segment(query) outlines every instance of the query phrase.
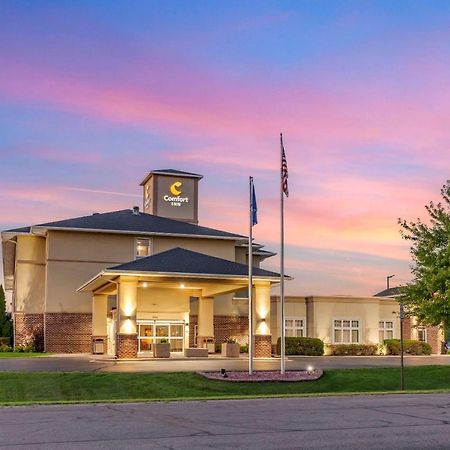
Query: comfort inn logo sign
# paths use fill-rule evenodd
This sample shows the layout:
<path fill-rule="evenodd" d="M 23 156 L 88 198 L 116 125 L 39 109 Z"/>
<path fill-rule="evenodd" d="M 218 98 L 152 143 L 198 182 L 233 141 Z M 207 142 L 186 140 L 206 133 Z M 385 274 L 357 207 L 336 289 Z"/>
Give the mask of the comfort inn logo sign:
<path fill-rule="evenodd" d="M 182 182 L 180 181 L 176 181 L 169 186 L 169 191 L 171 195 L 166 194 L 163 198 L 165 202 L 169 203 L 172 206 L 179 207 L 183 203 L 189 203 L 189 197 L 187 196 L 183 197 L 181 196 L 182 192 Z"/>

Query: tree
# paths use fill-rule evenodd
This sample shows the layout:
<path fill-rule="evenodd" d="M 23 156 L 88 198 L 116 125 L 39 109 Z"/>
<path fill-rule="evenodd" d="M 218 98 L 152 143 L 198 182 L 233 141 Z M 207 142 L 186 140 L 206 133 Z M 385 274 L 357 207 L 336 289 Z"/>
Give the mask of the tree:
<path fill-rule="evenodd" d="M 2 285 L 0 283 L 0 337 L 7 337 L 11 339 L 13 331 L 12 321 L 10 319 L 7 315 L 6 310 L 6 304 L 5 293 Z"/>
<path fill-rule="evenodd" d="M 425 207 L 429 217 L 426 224 L 418 218 L 416 222 L 399 219 L 398 221 L 401 228 L 400 232 L 403 238 L 411 242 L 410 252 L 413 262 L 411 269 L 413 277 L 413 281 L 402 288 L 401 293 L 401 299 L 409 315 L 417 317 L 418 321 L 424 325 L 436 326 L 442 324 L 447 331 L 450 327 L 450 180 L 441 189 L 442 201 L 437 203 L 431 202 Z"/>

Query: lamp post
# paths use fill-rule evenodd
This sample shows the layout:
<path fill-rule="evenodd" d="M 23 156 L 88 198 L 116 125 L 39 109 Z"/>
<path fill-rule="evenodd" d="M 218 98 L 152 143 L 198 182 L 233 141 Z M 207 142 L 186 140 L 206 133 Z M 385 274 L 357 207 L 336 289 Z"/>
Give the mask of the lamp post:
<path fill-rule="evenodd" d="M 387 289 L 391 288 L 390 287 L 390 279 L 394 277 L 396 275 L 394 274 L 392 275 L 390 275 L 386 277 L 386 281 Z"/>
<path fill-rule="evenodd" d="M 402 392 L 404 389 L 404 358 L 403 337 L 403 332 L 404 312 L 404 308 L 403 303 L 400 303 L 400 351 L 401 373 L 401 383 L 400 383 Z"/>

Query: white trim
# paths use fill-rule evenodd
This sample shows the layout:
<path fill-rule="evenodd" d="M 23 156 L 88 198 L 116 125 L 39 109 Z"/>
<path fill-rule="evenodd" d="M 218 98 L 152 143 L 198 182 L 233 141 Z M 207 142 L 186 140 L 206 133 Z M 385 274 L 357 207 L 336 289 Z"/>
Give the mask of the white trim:
<path fill-rule="evenodd" d="M 134 256 L 135 260 L 141 259 L 145 257 L 152 256 L 153 254 L 153 242 L 152 238 L 146 237 L 142 237 L 136 236 L 134 242 Z M 149 244 L 148 245 L 148 255 L 144 256 L 140 256 L 136 253 L 138 253 L 138 241 L 140 240 L 147 240 Z"/>
<path fill-rule="evenodd" d="M 363 341 L 362 336 L 362 322 L 361 318 L 355 317 L 333 317 L 331 325 L 332 325 L 332 344 L 359 344 Z M 343 342 L 341 337 L 341 342 L 336 342 L 335 337 L 335 330 L 337 329 L 342 331 L 346 330 L 350 330 L 350 342 Z M 334 323 L 336 320 L 345 321 L 350 321 L 350 327 L 344 327 L 343 324 L 340 328 L 336 328 Z M 352 336 L 352 331 L 357 329 L 358 333 L 358 341 L 353 343 Z M 352 325 L 352 321 L 358 321 L 358 327 L 354 328 Z"/>
<path fill-rule="evenodd" d="M 287 331 L 288 329 L 296 331 L 296 330 L 301 329 L 302 331 L 302 335 L 301 337 L 306 337 L 306 317 L 302 316 L 286 316 L 285 318 L 285 325 L 284 323 L 285 329 L 285 336 L 288 337 Z M 286 321 L 288 321 L 289 320 L 293 320 L 294 322 L 293 326 L 291 327 L 287 327 L 286 325 Z M 297 327 L 296 328 L 295 323 L 296 319 L 297 321 L 301 320 L 302 321 L 302 325 L 301 327 Z M 294 337 L 299 337 L 301 336 L 297 336 L 296 333 Z"/>
<path fill-rule="evenodd" d="M 378 329 L 378 333 L 379 343 L 381 344 L 383 343 L 385 339 L 394 339 L 395 337 L 395 333 L 396 329 L 395 324 L 395 320 L 391 319 L 381 319 L 379 320 Z M 388 331 L 392 331 L 392 338 L 387 337 L 386 334 Z M 392 328 L 386 328 L 386 323 L 388 322 L 392 323 Z M 380 332 L 383 332 L 383 338 L 380 342 Z M 379 327 L 381 322 L 384 324 L 383 328 Z"/>
<path fill-rule="evenodd" d="M 248 238 L 239 235 L 231 236 L 203 235 L 191 234 L 175 233 L 153 232 L 148 232 L 137 230 L 130 230 L 132 231 L 125 230 L 93 229 L 70 227 L 54 227 L 50 226 L 46 227 L 36 226 L 32 226 L 29 233 L 24 234 L 39 234 L 39 232 L 45 234 L 46 231 L 59 231 L 95 233 L 120 234 L 127 234 L 147 236 L 174 236 L 182 238 L 216 239 L 221 240 L 228 240 L 241 241 Z"/>

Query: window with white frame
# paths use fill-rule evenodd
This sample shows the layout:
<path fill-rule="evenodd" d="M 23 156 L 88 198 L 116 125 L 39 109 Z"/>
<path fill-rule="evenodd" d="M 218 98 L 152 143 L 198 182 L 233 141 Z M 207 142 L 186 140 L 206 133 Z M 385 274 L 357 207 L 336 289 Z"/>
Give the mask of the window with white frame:
<path fill-rule="evenodd" d="M 426 327 L 422 326 L 418 326 L 417 329 L 417 340 L 424 342 L 426 342 L 427 338 L 426 331 Z"/>
<path fill-rule="evenodd" d="M 359 320 L 339 319 L 335 319 L 333 322 L 333 339 L 334 343 L 339 344 L 346 344 L 359 343 L 360 339 L 360 325 Z"/>
<path fill-rule="evenodd" d="M 136 241 L 136 254 L 135 252 L 136 259 L 146 257 L 151 255 L 151 243 L 150 239 L 141 238 L 137 238 Z"/>
<path fill-rule="evenodd" d="M 387 320 L 389 321 L 379 321 L 379 343 L 383 343 L 385 339 L 393 339 L 394 335 L 394 325 L 393 321 Z"/>
<path fill-rule="evenodd" d="M 288 337 L 303 337 L 305 334 L 305 320 L 304 318 L 296 317 L 288 317 L 286 318 L 285 319 L 285 336 Z"/>

